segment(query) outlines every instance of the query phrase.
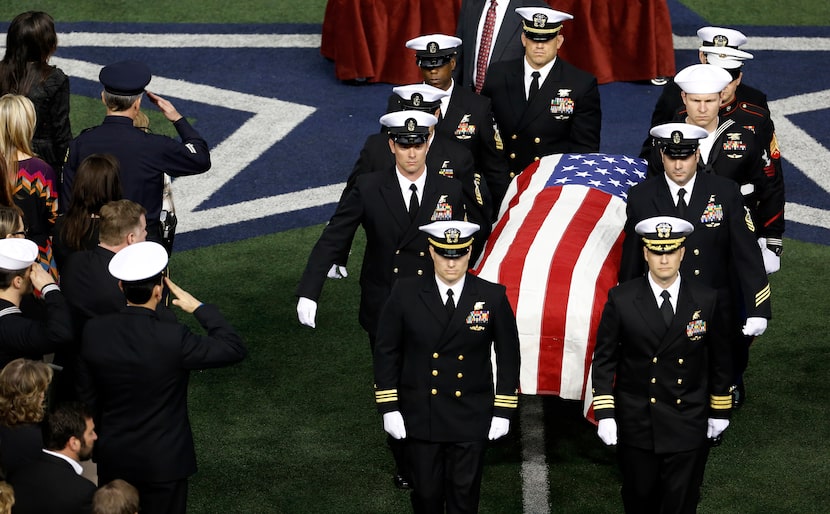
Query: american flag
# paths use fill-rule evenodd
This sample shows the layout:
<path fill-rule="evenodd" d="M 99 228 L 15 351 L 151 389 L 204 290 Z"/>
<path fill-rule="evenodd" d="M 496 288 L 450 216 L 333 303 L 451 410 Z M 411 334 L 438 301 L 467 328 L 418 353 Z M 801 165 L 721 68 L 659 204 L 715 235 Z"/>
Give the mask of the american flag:
<path fill-rule="evenodd" d="M 591 402 L 590 369 L 597 328 L 609 289 L 617 283 L 628 189 L 645 179 L 647 166 L 644 160 L 621 155 L 597 154 L 558 154 L 548 156 L 531 165 L 511 183 L 496 224 L 474 271 L 479 277 L 506 285 L 508 297 L 516 313 L 521 347 L 520 389 L 522 393 L 557 395 L 565 399 L 584 400 L 587 409 Z"/>

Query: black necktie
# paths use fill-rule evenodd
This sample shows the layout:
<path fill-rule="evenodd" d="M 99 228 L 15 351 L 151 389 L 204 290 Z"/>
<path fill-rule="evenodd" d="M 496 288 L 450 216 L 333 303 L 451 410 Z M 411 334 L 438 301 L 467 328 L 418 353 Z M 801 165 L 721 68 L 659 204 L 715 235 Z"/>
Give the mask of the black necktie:
<path fill-rule="evenodd" d="M 453 299 L 453 290 L 448 288 L 447 295 L 447 300 L 445 306 L 447 312 L 450 317 L 453 315 L 455 308 L 455 303 Z"/>
<path fill-rule="evenodd" d="M 671 325 L 674 316 L 674 312 L 669 299 L 671 295 L 667 290 L 663 290 L 661 294 L 663 301 L 660 307 L 661 314 L 663 318 L 667 328 Z"/>
<path fill-rule="evenodd" d="M 683 188 L 679 188 L 677 195 L 678 195 L 677 210 L 679 217 L 684 218 L 687 204 L 684 198 L 686 194 L 686 190 Z"/>
<path fill-rule="evenodd" d="M 410 197 L 408 209 L 408 212 L 411 220 L 414 220 L 417 212 L 419 208 L 419 204 L 417 194 L 417 187 L 414 183 L 408 188 L 412 191 Z"/>
<path fill-rule="evenodd" d="M 535 95 L 539 89 L 539 84 L 540 72 L 535 71 L 531 74 L 533 78 L 530 85 L 528 96 L 528 101 L 532 100 Z"/>

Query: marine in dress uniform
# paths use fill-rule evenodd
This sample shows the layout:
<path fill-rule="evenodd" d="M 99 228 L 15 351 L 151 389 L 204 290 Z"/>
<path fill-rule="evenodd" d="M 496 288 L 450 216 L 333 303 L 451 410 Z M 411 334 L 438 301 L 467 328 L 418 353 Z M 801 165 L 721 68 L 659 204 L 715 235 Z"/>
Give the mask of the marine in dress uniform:
<path fill-rule="evenodd" d="M 151 79 L 151 72 L 145 64 L 134 61 L 122 61 L 104 67 L 99 74 L 99 79 L 104 88 L 102 99 L 107 107 L 107 114 L 102 124 L 84 131 L 70 143 L 67 160 L 64 166 L 61 207 L 65 213 L 71 203 L 73 182 L 76 170 L 82 161 L 91 154 L 105 153 L 114 155 L 119 161 L 124 197 L 141 205 L 147 210 L 148 240 L 161 241 L 160 213 L 162 208 L 162 198 L 164 173 L 174 177 L 200 174 L 209 170 L 211 166 L 208 144 L 170 102 L 150 92 L 146 95 L 173 124 L 182 141 L 156 134 L 152 134 L 133 126 L 133 119 L 140 109 L 142 96 Z"/>
<path fill-rule="evenodd" d="M 428 237 L 435 272 L 419 277 L 404 278 L 396 282 L 382 313 L 374 355 L 375 393 L 378 410 L 383 416 L 384 428 L 393 438 L 405 440 L 413 484 L 411 500 L 416 513 L 477 513 L 484 453 L 487 441 L 506 435 L 518 403 L 519 348 L 516 321 L 504 286 L 486 281 L 468 273 L 469 253 L 477 226 L 467 222 L 439 221 L 420 227 Z M 497 371 L 494 375 L 491 363 L 491 348 L 495 355 Z"/>
<path fill-rule="evenodd" d="M 187 407 L 187 387 L 191 370 L 222 367 L 241 361 L 248 353 L 243 341 L 215 306 L 201 302 L 161 274 L 167 264 L 167 252 L 160 244 L 150 241 L 133 244 L 118 252 L 109 264 L 110 274 L 119 279 L 128 304 L 122 311 L 90 319 L 84 328 L 79 375 L 81 399 L 95 411 L 99 437 L 96 450 L 99 480 L 104 484 L 118 477 L 132 484 L 139 490 L 142 512 L 185 514 L 188 477 L 196 472 L 196 456 Z M 163 280 L 175 298 L 172 303 L 194 316 L 209 335 L 193 334 L 168 308 L 156 309 L 162 297 Z"/>
<path fill-rule="evenodd" d="M 659 215 L 673 215 L 684 218 L 695 226 L 695 230 L 686 240 L 686 255 L 681 266 L 681 272 L 685 279 L 714 288 L 718 293 L 719 313 L 725 318 L 722 325 L 727 332 L 736 354 L 745 350 L 746 342 L 743 336 L 757 336 L 763 333 L 771 316 L 770 287 L 756 239 L 755 225 L 736 182 L 717 175 L 698 171 L 698 142 L 707 136 L 706 129 L 686 123 L 669 123 L 653 128 L 650 134 L 657 139 L 665 172 L 660 176 L 651 177 L 630 189 L 627 206 L 627 218 L 619 279 L 623 282 L 643 274 L 641 243 L 634 235 L 634 226 L 641 220 Z M 682 215 L 679 191 L 683 189 L 685 206 Z"/>
<path fill-rule="evenodd" d="M 684 240 L 695 228 L 686 220 L 668 216 L 658 216 L 637 222 L 634 231 L 643 238 L 640 259 L 648 263 L 648 274 L 623 283 L 610 290 L 598 328 L 592 367 L 593 405 L 598 424 L 598 436 L 608 445 L 618 445 L 617 454 L 623 478 L 622 497 L 626 513 L 695 513 L 710 445 L 717 442 L 729 423 L 731 373 L 729 340 L 718 315 L 718 294 L 714 289 L 687 278 L 687 273 L 680 270 L 684 255 L 689 256 L 692 250 L 683 247 Z"/>
<path fill-rule="evenodd" d="M 341 199 L 335 212 L 312 250 L 296 292 L 301 304 L 314 303 L 312 312 L 304 309 L 300 319 L 301 323 L 315 326 L 316 304 L 331 265 L 342 263 L 342 256 L 348 253 L 355 232 L 360 225 L 366 232 L 367 244 L 361 272 L 361 299 L 359 316 L 361 325 L 370 335 L 370 340 L 374 339 L 380 310 L 389 293 L 393 282 L 401 277 L 428 274 L 432 269 L 432 261 L 428 258 L 426 236 L 418 230 L 418 226 L 435 220 L 463 219 L 465 215 L 461 182 L 430 172 L 428 168 L 426 146 L 431 127 L 437 122 L 434 115 L 416 111 L 401 111 L 384 115 L 379 121 L 388 129 L 386 137 L 387 152 L 396 147 L 401 151 L 419 147 L 423 151 L 414 166 L 402 161 L 403 157 L 393 157 L 394 162 L 384 172 L 359 174 L 349 192 Z M 424 182 L 415 194 L 419 197 L 413 220 L 409 213 L 411 193 L 408 187 L 404 194 L 402 180 L 413 181 L 416 177 Z M 415 168 L 411 175 L 404 169 Z"/>
<path fill-rule="evenodd" d="M 500 131 L 508 161 L 511 177 L 520 173 L 529 165 L 547 155 L 561 153 L 581 153 L 598 152 L 600 147 L 601 117 L 600 97 L 596 78 L 557 57 L 557 52 L 563 43 L 562 22 L 574 18 L 569 14 L 545 8 L 520 8 L 516 10 L 523 18 L 522 42 L 525 47 L 525 57 L 520 59 L 495 63 L 489 69 L 481 94 L 491 99 L 494 116 Z"/>
<path fill-rule="evenodd" d="M 684 108 L 680 94 L 682 89 L 671 79 L 664 87 L 652 113 L 650 127 L 673 121 L 677 112 Z M 712 48 L 725 48 L 738 49 L 747 42 L 746 36 L 738 30 L 720 27 L 707 26 L 698 30 L 697 34 L 701 41 L 703 47 Z M 746 84 L 742 80 L 736 90 L 735 94 L 738 101 L 748 103 L 769 110 L 766 94 L 759 90 Z M 706 56 L 703 51 L 699 51 L 699 61 L 704 64 L 708 62 Z M 644 147 L 644 153 L 640 156 L 645 158 L 649 148 L 650 139 L 647 138 Z"/>
<path fill-rule="evenodd" d="M 436 128 L 437 134 L 444 134 L 454 139 L 469 149 L 473 155 L 475 173 L 485 181 L 491 195 L 492 219 L 496 217 L 501 200 L 504 196 L 510 180 L 507 162 L 504 154 L 502 141 L 496 127 L 489 98 L 478 95 L 468 88 L 458 85 L 453 78 L 453 72 L 456 68 L 456 59 L 462 43 L 459 38 L 440 34 L 419 36 L 406 42 L 406 47 L 415 50 L 417 64 L 421 71 L 425 83 L 448 92 L 451 96 L 441 99 L 441 111 Z"/>
<path fill-rule="evenodd" d="M 72 344 L 73 334 L 69 308 L 61 291 L 51 275 L 39 264 L 35 264 L 38 254 L 38 245 L 28 239 L 14 238 L 0 239 L 0 368 L 17 358 L 41 360 L 43 356 Z M 39 291 L 44 305 L 45 320 L 36 320 L 25 317 L 20 309 L 20 302 L 33 293 L 33 289 Z"/>

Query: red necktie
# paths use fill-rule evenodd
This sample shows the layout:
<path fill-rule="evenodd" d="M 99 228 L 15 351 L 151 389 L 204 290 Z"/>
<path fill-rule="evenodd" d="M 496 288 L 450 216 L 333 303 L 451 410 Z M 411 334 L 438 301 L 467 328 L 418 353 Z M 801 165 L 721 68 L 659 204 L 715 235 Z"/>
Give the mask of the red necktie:
<path fill-rule="evenodd" d="M 481 38 L 477 59 L 475 90 L 478 94 L 482 89 L 486 72 L 488 66 L 490 50 L 492 46 L 496 15 L 496 0 L 492 0 L 487 12 Z"/>

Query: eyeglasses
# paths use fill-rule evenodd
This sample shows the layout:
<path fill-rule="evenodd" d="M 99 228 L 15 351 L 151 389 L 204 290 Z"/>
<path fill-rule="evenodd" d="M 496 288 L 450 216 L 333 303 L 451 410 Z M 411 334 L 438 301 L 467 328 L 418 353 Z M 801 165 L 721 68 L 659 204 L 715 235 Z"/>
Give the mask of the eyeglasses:
<path fill-rule="evenodd" d="M 22 231 L 18 231 L 10 233 L 9 235 L 13 237 L 26 237 L 28 233 L 28 229 L 23 229 Z"/>

